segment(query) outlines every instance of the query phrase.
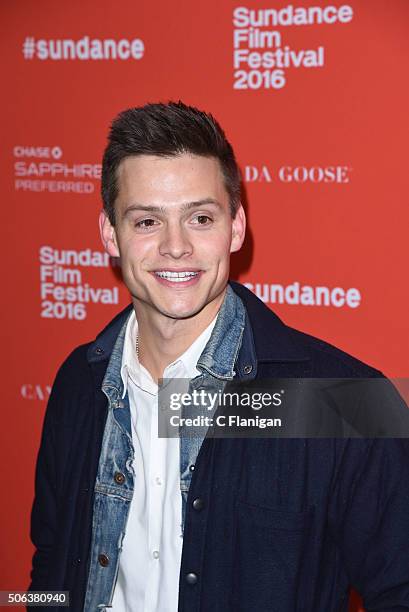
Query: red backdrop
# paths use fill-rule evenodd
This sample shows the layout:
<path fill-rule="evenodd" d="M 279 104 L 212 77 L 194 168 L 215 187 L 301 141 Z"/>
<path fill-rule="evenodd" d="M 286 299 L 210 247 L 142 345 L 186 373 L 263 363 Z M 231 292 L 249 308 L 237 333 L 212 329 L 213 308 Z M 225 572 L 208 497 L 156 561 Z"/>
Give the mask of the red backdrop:
<path fill-rule="evenodd" d="M 181 100 L 212 112 L 221 123 L 234 146 L 245 178 L 245 198 L 250 229 L 246 247 L 233 261 L 233 277 L 247 283 L 288 323 L 333 343 L 395 377 L 408 376 L 407 205 L 408 175 L 403 136 L 408 126 L 408 89 L 403 86 L 407 72 L 409 3 L 405 0 L 350 0 L 346 5 L 310 0 L 288 4 L 274 0 L 241 2 L 208 0 L 169 2 L 84 0 L 80 3 L 26 0 L 1 6 L 5 31 L 0 42 L 4 62 L 2 106 L 3 125 L 1 177 L 5 254 L 3 371 L 6 375 L 1 448 L 5 497 L 1 505 L 2 545 L 2 572 L 0 589 L 26 589 L 30 567 L 29 516 L 33 493 L 34 465 L 47 397 L 58 365 L 76 344 L 90 340 L 109 319 L 128 302 L 128 295 L 102 251 L 97 230 L 100 163 L 109 123 L 120 110 L 150 101 Z"/>

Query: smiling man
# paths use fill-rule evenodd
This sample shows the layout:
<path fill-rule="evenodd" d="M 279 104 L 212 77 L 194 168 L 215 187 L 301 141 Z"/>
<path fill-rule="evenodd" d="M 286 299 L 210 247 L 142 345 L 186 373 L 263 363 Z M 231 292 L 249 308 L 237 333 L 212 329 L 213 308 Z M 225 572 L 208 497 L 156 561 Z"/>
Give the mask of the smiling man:
<path fill-rule="evenodd" d="M 352 584 L 363 595 L 367 609 L 387 612 L 409 609 L 409 514 L 407 504 L 409 453 L 406 441 L 376 439 L 260 437 L 249 436 L 217 437 L 206 435 L 158 437 L 158 421 L 163 408 L 157 391 L 160 379 L 185 380 L 191 397 L 221 397 L 226 385 L 238 382 L 250 385 L 268 379 L 379 379 L 381 373 L 321 341 L 287 327 L 266 306 L 240 284 L 228 282 L 230 254 L 240 249 L 245 236 L 245 215 L 240 202 L 240 174 L 230 144 L 213 116 L 180 103 L 152 104 L 122 112 L 113 123 L 103 161 L 100 230 L 105 249 L 112 257 L 120 257 L 123 278 L 133 301 L 91 343 L 77 348 L 58 371 L 47 409 L 36 474 L 36 492 L 32 516 L 32 538 L 35 546 L 31 590 L 69 590 L 71 610 L 126 612 L 294 612 L 337 612 L 348 609 L 348 590 Z"/>
<path fill-rule="evenodd" d="M 229 275 L 230 253 L 239 250 L 244 240 L 245 222 L 244 210 L 239 201 L 230 201 L 219 161 L 214 157 L 207 157 L 182 151 L 177 155 L 164 157 L 143 154 L 136 157 L 127 157 L 119 164 L 117 180 L 120 187 L 114 210 L 109 214 L 102 212 L 100 219 L 101 233 L 106 249 L 111 256 L 120 257 L 124 281 L 130 291 L 138 324 L 138 348 L 140 361 L 156 379 L 161 378 L 165 367 L 184 352 L 204 329 L 213 321 L 224 299 Z"/>

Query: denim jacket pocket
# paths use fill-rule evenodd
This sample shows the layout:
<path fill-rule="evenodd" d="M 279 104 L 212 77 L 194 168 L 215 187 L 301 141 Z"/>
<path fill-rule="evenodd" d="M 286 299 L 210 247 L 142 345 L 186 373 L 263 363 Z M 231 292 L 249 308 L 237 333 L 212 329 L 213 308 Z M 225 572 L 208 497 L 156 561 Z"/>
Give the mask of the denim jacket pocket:
<path fill-rule="evenodd" d="M 234 532 L 235 536 L 234 546 L 233 589 L 233 609 L 238 612 L 278 612 L 303 609 L 298 607 L 298 591 L 304 589 L 307 568 L 305 562 L 314 509 L 312 507 L 302 513 L 255 505 L 239 500 L 236 507 Z"/>

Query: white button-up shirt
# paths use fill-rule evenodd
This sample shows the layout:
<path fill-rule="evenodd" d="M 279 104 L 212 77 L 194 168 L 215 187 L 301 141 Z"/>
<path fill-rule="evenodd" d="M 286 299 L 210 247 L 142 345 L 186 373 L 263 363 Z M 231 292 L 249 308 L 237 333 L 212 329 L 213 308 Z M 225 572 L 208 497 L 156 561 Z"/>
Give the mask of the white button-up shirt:
<path fill-rule="evenodd" d="M 140 363 L 137 357 L 135 347 L 138 330 L 136 317 L 133 311 L 127 325 L 122 360 L 121 375 L 124 386 L 124 394 L 128 391 L 131 415 L 132 437 L 134 449 L 134 494 L 131 502 L 112 605 L 114 612 L 176 612 L 178 607 L 179 576 L 182 548 L 182 501 L 180 487 L 180 453 L 179 438 L 158 438 L 158 386 L 149 373 Z M 178 378 L 191 379 L 200 373 L 196 367 L 197 361 L 209 339 L 216 321 L 216 316 L 213 321 L 185 352 L 182 356 L 165 368 L 163 378 Z"/>

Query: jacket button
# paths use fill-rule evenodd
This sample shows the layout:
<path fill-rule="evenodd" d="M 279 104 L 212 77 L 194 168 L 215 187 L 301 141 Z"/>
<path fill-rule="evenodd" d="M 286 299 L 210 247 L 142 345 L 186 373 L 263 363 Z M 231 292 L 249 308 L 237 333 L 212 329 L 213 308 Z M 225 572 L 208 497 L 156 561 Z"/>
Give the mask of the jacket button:
<path fill-rule="evenodd" d="M 199 511 L 201 511 L 204 507 L 204 503 L 203 499 L 199 498 L 198 498 L 194 500 L 192 504 L 194 510 Z"/>
<path fill-rule="evenodd" d="M 114 480 L 117 484 L 121 485 L 124 484 L 125 480 L 125 478 L 124 474 L 120 472 L 116 472 L 114 476 Z"/>
<path fill-rule="evenodd" d="M 193 573 L 188 573 L 187 575 L 186 573 L 185 579 L 186 583 L 190 585 L 194 585 L 197 583 L 198 579 L 198 578 L 197 574 Z"/>
<path fill-rule="evenodd" d="M 254 367 L 250 364 L 246 365 L 245 365 L 243 369 L 245 374 L 250 374 L 252 372 L 253 368 Z"/>
<path fill-rule="evenodd" d="M 100 554 L 98 557 L 98 561 L 101 566 L 103 567 L 107 567 L 109 564 L 109 557 L 105 554 Z"/>
<path fill-rule="evenodd" d="M 99 347 L 98 346 L 95 350 L 95 353 L 98 355 L 100 355 L 104 353 L 103 349 Z"/>

